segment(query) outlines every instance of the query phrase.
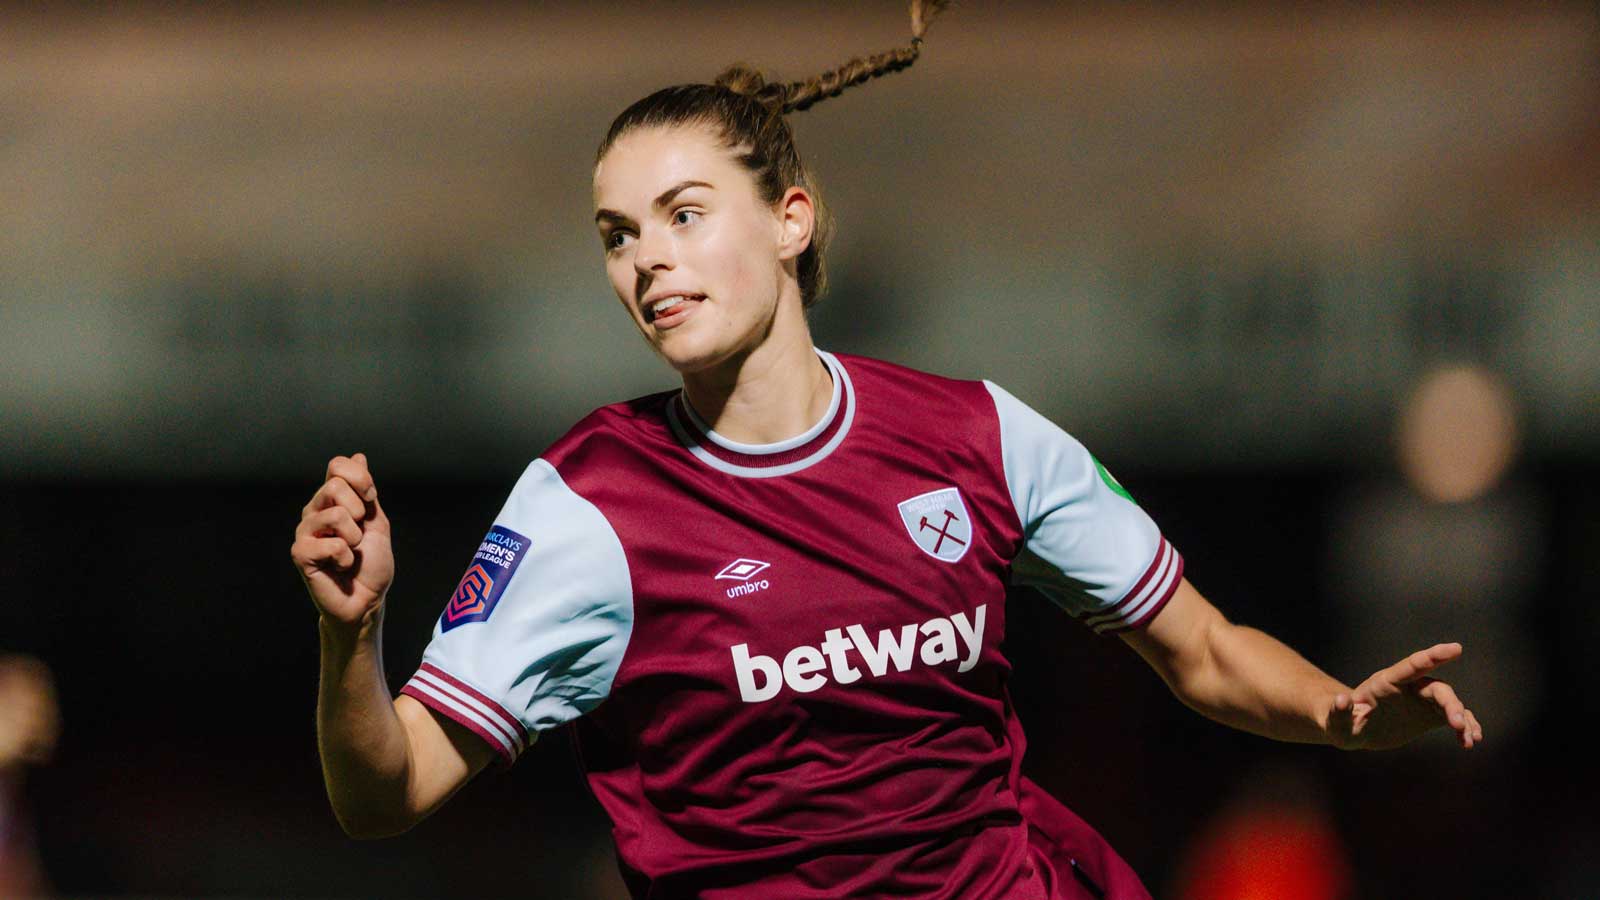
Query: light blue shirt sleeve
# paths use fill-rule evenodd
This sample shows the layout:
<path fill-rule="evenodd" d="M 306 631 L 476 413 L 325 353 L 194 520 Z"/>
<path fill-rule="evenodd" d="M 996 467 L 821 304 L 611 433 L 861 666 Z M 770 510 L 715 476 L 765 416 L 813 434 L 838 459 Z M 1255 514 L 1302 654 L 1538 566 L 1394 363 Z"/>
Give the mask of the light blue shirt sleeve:
<path fill-rule="evenodd" d="M 1024 548 L 1012 565 L 1013 581 L 1037 588 L 1058 605 L 1100 632 L 1145 625 L 1171 596 L 1181 578 L 1182 561 L 1153 521 L 1075 438 L 1000 387 L 985 380 L 998 412 L 1006 483 L 1023 529 Z"/>
<path fill-rule="evenodd" d="M 538 458 L 523 473 L 437 623 L 419 669 L 402 691 L 486 739 L 509 762 L 540 733 L 595 709 L 609 695 L 632 632 L 634 608 L 629 569 L 620 539 L 598 508 L 572 491 L 550 463 Z"/>

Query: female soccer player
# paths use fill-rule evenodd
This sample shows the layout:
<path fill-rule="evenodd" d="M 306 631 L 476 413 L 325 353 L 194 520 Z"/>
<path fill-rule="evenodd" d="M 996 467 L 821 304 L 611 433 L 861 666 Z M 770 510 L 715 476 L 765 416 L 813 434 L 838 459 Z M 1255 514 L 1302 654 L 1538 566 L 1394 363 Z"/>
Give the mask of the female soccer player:
<path fill-rule="evenodd" d="M 1001 651 L 1008 580 L 1031 583 L 1096 630 L 1118 632 L 1190 706 L 1224 723 L 1280 739 L 1368 749 L 1402 744 L 1443 723 L 1469 748 L 1482 731 L 1449 687 L 1426 674 L 1462 651 L 1453 643 L 1418 652 L 1349 689 L 1265 634 L 1230 623 L 1182 577 L 1182 559 L 1116 481 L 1071 437 L 992 383 L 953 380 L 813 347 L 804 311 L 821 296 L 828 220 L 783 115 L 916 60 L 936 2 L 912 3 L 912 44 L 801 83 L 773 84 L 739 66 L 709 84 L 665 88 L 623 111 L 601 144 L 593 175 L 597 225 L 611 286 L 648 345 L 681 375 L 683 387 L 595 411 L 526 468 L 441 616 L 417 674 L 392 698 L 384 679 L 379 634 L 394 567 L 387 521 L 364 455 L 335 458 L 304 512 L 291 553 L 321 615 L 320 746 L 330 800 L 343 827 L 358 837 L 399 833 L 428 815 L 494 758 L 510 763 L 541 731 L 572 722 L 588 780 L 611 819 L 624 880 L 638 897 L 1148 897 L 1137 878 L 1089 827 L 1019 774 L 1025 740 L 1006 694 L 1010 668 Z"/>

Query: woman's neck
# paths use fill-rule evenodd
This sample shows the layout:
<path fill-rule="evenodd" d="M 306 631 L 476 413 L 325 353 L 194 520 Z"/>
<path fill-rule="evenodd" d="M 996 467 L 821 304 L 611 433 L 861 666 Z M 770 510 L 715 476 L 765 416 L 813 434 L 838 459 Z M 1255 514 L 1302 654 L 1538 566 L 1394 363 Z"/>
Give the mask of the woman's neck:
<path fill-rule="evenodd" d="M 708 371 L 684 374 L 684 388 L 689 403 L 712 430 L 731 441 L 750 444 L 772 444 L 803 434 L 823 418 L 833 397 L 832 375 L 814 350 L 803 319 L 798 331 L 785 339 L 775 332 L 752 352 Z"/>

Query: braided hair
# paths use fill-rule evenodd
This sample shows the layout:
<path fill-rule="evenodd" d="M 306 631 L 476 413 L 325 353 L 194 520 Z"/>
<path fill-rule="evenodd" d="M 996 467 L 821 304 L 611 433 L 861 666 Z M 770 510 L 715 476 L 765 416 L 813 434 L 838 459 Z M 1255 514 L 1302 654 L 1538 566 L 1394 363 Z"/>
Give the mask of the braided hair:
<path fill-rule="evenodd" d="M 824 251 L 831 235 L 832 221 L 813 177 L 800 158 L 784 114 L 807 109 L 824 98 L 839 96 L 845 89 L 912 65 L 920 56 L 924 35 L 931 21 L 948 6 L 949 0 L 911 0 L 912 37 L 910 44 L 864 58 L 857 57 L 828 72 L 799 82 L 769 82 L 760 71 L 741 63 L 728 67 L 710 84 L 685 84 L 662 89 L 632 104 L 614 120 L 597 152 L 597 164 L 621 136 L 637 128 L 703 125 L 713 129 L 752 176 L 759 196 L 767 204 L 776 204 L 788 187 L 800 186 L 810 193 L 816 213 L 811 243 L 796 262 L 803 308 L 810 309 L 826 290 Z"/>

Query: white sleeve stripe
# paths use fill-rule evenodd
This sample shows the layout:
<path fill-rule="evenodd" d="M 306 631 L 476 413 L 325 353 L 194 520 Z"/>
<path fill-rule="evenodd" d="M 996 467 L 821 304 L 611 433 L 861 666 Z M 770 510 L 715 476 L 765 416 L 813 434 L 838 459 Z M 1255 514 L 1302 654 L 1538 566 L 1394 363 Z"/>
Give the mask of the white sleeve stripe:
<path fill-rule="evenodd" d="M 450 686 L 425 672 L 418 671 L 407 685 L 418 689 L 471 719 L 492 735 L 513 756 L 519 755 L 523 748 L 520 736 L 510 733 L 506 726 L 474 700 L 456 691 Z"/>
<path fill-rule="evenodd" d="M 506 737 L 518 753 L 523 749 L 522 734 L 508 724 L 501 713 L 490 705 L 458 688 L 439 676 L 423 667 L 414 675 L 414 679 L 445 694 L 459 704 L 469 709 L 486 722 L 498 733 Z"/>
<path fill-rule="evenodd" d="M 1109 621 L 1093 627 L 1097 634 L 1140 628 L 1165 606 L 1167 602 L 1175 592 L 1177 582 L 1176 578 L 1168 578 L 1163 589 L 1150 597 L 1138 614 L 1124 619 Z M 1181 568 L 1181 558 L 1178 564 Z"/>
<path fill-rule="evenodd" d="M 496 701 L 450 673 L 424 660 L 419 667 L 417 674 L 427 676 L 441 688 L 449 691 L 467 702 L 473 702 L 478 709 L 503 724 L 503 730 L 515 740 L 525 736 L 525 732 L 519 720 L 506 710 Z"/>
<path fill-rule="evenodd" d="M 1159 581 L 1165 567 L 1168 563 L 1172 548 L 1165 538 L 1158 536 L 1158 541 L 1154 555 L 1141 576 L 1117 602 L 1090 615 L 1088 623 L 1092 625 L 1101 620 L 1121 617 L 1142 602 L 1149 588 Z"/>
<path fill-rule="evenodd" d="M 1119 624 L 1110 624 L 1096 629 L 1097 633 L 1113 632 L 1141 628 L 1157 615 L 1175 593 L 1181 580 L 1183 569 L 1183 558 L 1174 551 L 1175 564 L 1165 577 L 1164 586 L 1138 614 Z"/>
<path fill-rule="evenodd" d="M 413 681 L 407 683 L 400 692 L 412 697 L 471 731 L 491 746 L 508 765 L 514 761 L 517 755 L 501 733 L 486 728 L 471 711 L 459 706 L 427 685 Z"/>
<path fill-rule="evenodd" d="M 1176 554 L 1168 541 L 1163 536 L 1158 550 L 1156 575 L 1145 584 L 1142 589 L 1134 592 L 1132 602 L 1125 598 L 1109 611 L 1089 618 L 1084 623 L 1099 631 L 1105 627 L 1135 621 L 1154 603 L 1165 597 L 1177 571 Z"/>
<path fill-rule="evenodd" d="M 1170 562 L 1171 550 L 1170 545 L 1163 536 L 1158 543 L 1155 554 L 1144 576 L 1116 603 L 1090 616 L 1085 620 L 1085 624 L 1096 627 L 1107 621 L 1121 620 L 1126 618 L 1146 601 L 1152 589 L 1157 587 L 1162 581 Z"/>
<path fill-rule="evenodd" d="M 1168 596 L 1180 564 L 1178 554 L 1163 537 L 1162 544 L 1163 560 L 1161 569 L 1141 597 L 1118 617 L 1119 621 L 1118 625 L 1130 624 L 1138 621 L 1149 611 Z M 1097 630 L 1104 627 L 1118 627 L 1108 623 L 1096 626 Z"/>

